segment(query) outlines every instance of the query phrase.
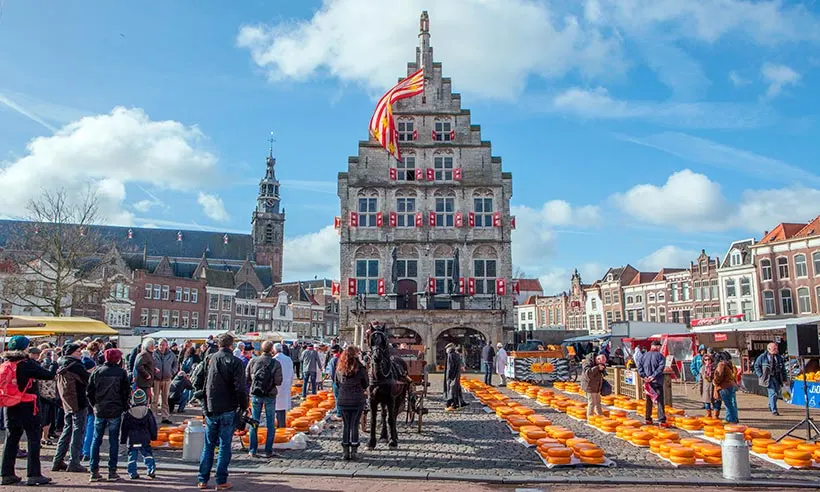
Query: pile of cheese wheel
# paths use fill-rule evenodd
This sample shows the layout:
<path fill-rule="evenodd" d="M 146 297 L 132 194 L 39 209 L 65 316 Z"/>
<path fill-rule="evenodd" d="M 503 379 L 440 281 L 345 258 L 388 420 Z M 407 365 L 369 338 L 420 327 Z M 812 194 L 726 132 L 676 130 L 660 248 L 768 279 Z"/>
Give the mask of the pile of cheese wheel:
<path fill-rule="evenodd" d="M 535 410 L 531 408 L 521 405 L 516 402 L 508 401 L 506 406 L 500 406 L 496 408 L 496 415 L 506 422 L 513 431 L 520 433 L 521 427 L 534 424 L 528 417 L 535 415 Z"/>
<path fill-rule="evenodd" d="M 294 437 L 297 432 L 297 430 L 291 427 L 286 428 L 280 428 L 274 429 L 274 443 L 278 444 L 281 443 L 287 443 Z M 266 442 L 267 436 L 269 431 L 267 427 L 261 426 L 257 430 L 257 439 L 262 443 Z M 249 432 L 244 432 L 241 437 L 242 442 L 245 446 L 249 446 Z"/>
<path fill-rule="evenodd" d="M 616 433 L 617 437 L 623 438 L 623 431 L 626 429 L 637 428 L 640 426 L 640 422 L 636 420 L 627 418 L 627 412 L 623 410 L 612 410 L 604 409 L 604 415 L 593 415 L 588 419 L 588 423 L 602 431 L 608 433 Z"/>
<path fill-rule="evenodd" d="M 644 402 L 626 397 L 621 395 L 618 395 L 612 398 L 612 403 L 608 403 L 610 397 L 606 397 L 607 399 L 606 401 L 602 396 L 602 404 L 609 406 L 613 406 L 619 409 L 630 411 L 636 411 L 639 405 L 643 405 Z"/>
<path fill-rule="evenodd" d="M 812 467 L 812 459 L 820 464 L 820 445 L 813 443 L 808 443 L 802 440 L 790 437 L 785 437 L 779 443 L 769 438 L 754 438 L 752 441 L 752 451 L 761 454 L 765 454 L 772 459 L 781 460 L 792 467 L 799 468 L 808 468 Z"/>
<path fill-rule="evenodd" d="M 292 385 L 291 388 L 291 397 L 301 395 L 302 387 L 302 381 L 298 380 L 295 380 Z"/>
<path fill-rule="evenodd" d="M 664 440 L 661 438 L 654 438 L 652 441 L 656 447 L 657 451 L 656 453 L 678 465 L 696 465 L 698 458 L 707 464 L 718 465 L 722 464 L 722 451 L 720 446 L 695 438 L 683 438 L 678 441 L 670 440 Z M 650 446 L 650 451 L 654 451 Z"/>
<path fill-rule="evenodd" d="M 572 382 L 567 382 L 557 381 L 553 383 L 554 387 L 560 390 L 568 393 L 577 394 L 583 394 L 583 391 L 581 389 L 580 384 Z"/>
<path fill-rule="evenodd" d="M 182 449 L 184 441 L 184 433 L 187 426 L 187 419 L 185 423 L 179 426 L 164 426 L 159 428 L 157 434 L 157 440 L 149 442 L 152 448 L 165 447 L 169 447 L 173 449 Z M 205 420 L 200 416 L 195 418 L 198 420 Z"/>
<path fill-rule="evenodd" d="M 746 441 L 751 442 L 755 439 L 770 439 L 772 434 L 768 431 L 759 429 L 738 424 L 724 424 L 719 421 L 715 422 L 715 419 L 704 419 L 700 419 L 709 421 L 703 428 L 705 436 L 720 440 L 724 438 L 726 433 L 734 432 L 743 434 Z M 765 452 L 761 454 L 767 454 Z"/>
<path fill-rule="evenodd" d="M 310 427 L 318 421 L 322 420 L 331 409 L 335 408 L 335 400 L 331 391 L 320 391 L 314 395 L 307 395 L 305 399 L 300 406 L 290 410 L 287 414 L 287 427 L 292 427 L 297 432 L 309 432 Z"/>
<path fill-rule="evenodd" d="M 601 464 L 605 462 L 605 455 L 603 450 L 589 440 L 582 438 L 576 438 L 571 431 L 560 426 L 548 426 L 544 429 L 550 437 L 539 439 L 537 443 L 537 453 L 549 463 L 556 465 L 570 465 L 574 456 L 581 464 Z"/>
<path fill-rule="evenodd" d="M 566 408 L 566 413 L 570 416 L 580 420 L 587 420 L 587 402 L 573 401 Z"/>

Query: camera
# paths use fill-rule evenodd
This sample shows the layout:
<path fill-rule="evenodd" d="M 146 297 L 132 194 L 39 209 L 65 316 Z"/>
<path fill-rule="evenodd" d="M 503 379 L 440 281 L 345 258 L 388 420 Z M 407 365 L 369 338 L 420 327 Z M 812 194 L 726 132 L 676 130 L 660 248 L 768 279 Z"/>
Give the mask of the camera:
<path fill-rule="evenodd" d="M 255 430 L 259 427 L 259 420 L 253 419 L 250 413 L 237 414 L 237 421 L 235 427 L 237 431 L 243 431 L 249 426 Z"/>

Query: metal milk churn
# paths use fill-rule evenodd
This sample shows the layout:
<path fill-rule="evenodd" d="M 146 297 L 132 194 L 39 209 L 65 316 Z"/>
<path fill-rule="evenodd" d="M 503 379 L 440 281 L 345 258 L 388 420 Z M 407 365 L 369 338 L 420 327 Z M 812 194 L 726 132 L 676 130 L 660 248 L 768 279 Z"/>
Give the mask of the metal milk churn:
<path fill-rule="evenodd" d="M 184 442 L 182 455 L 183 461 L 200 461 L 202 451 L 204 447 L 205 437 L 205 429 L 202 422 L 197 419 L 190 419 L 184 433 Z"/>
<path fill-rule="evenodd" d="M 749 453 L 749 449 L 742 433 L 733 432 L 731 433 L 726 433 L 722 445 L 722 461 L 723 477 L 729 480 L 746 480 L 750 479 L 751 475 Z"/>

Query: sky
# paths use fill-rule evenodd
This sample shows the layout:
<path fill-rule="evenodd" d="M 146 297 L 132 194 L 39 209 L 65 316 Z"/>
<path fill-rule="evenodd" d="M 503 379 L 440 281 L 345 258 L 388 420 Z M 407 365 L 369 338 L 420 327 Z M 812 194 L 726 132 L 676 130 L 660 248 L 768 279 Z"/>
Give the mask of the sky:
<path fill-rule="evenodd" d="M 820 214 L 820 95 L 820 5 L 814 0 L 436 0 L 387 3 L 374 0 L 110 2 L 101 0 L 58 2 L 0 0 L 0 216 L 26 217 L 26 204 L 45 190 L 62 188 L 77 196 L 90 188 L 99 195 L 104 223 L 248 233 L 259 179 L 263 176 L 271 131 L 286 213 L 285 278 L 338 277 L 338 239 L 332 222 L 339 209 L 335 180 L 366 135 L 368 122 L 378 96 L 406 72 L 406 63 L 415 59 L 419 13 L 428 9 L 433 50 L 483 135 L 513 177 L 512 204 L 518 227 L 513 236 L 513 260 L 517 272 L 541 279 L 546 294 L 568 289 L 571 270 L 578 268 L 587 284 L 601 277 L 608 267 L 629 263 L 644 270 L 685 266 L 701 252 L 724 256 L 732 241 L 761 236 L 780 222 L 805 222 Z"/>

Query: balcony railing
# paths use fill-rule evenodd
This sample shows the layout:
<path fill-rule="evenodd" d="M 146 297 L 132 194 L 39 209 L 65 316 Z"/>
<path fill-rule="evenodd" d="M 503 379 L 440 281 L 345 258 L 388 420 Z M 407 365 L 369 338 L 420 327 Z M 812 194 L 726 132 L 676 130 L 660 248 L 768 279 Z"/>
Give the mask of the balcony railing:
<path fill-rule="evenodd" d="M 397 294 L 388 294 L 383 296 L 365 295 L 360 294 L 354 298 L 350 307 L 352 312 L 357 314 L 369 311 L 384 310 L 393 310 L 416 311 L 420 310 L 457 311 L 475 310 L 486 311 L 505 311 L 507 307 L 504 302 L 506 298 L 494 294 L 486 296 L 474 296 L 451 294 L 440 294 L 434 295 L 424 292 L 419 293 Z"/>

